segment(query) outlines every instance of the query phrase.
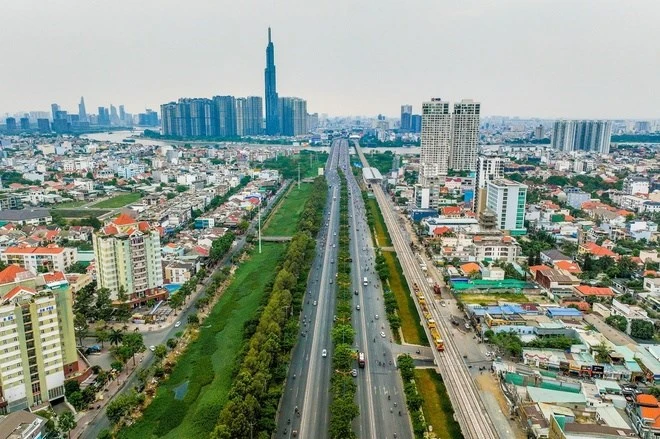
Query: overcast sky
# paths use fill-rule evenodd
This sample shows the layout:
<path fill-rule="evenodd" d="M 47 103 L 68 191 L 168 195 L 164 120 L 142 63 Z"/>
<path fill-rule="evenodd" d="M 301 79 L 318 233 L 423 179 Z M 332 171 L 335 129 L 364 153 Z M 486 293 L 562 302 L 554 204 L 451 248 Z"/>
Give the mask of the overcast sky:
<path fill-rule="evenodd" d="M 279 95 L 306 97 L 309 111 L 337 115 L 398 115 L 401 104 L 410 103 L 418 113 L 422 102 L 433 96 L 452 101 L 468 97 L 482 102 L 483 115 L 596 118 L 660 118 L 660 25 L 660 0 L 489 0 L 401 0 L 184 0 L 0 0 L 0 33 L 2 60 L 0 71 L 0 113 L 27 110 L 49 110 L 53 101 L 74 114 L 81 95 L 85 96 L 88 112 L 96 114 L 98 105 L 125 104 L 128 112 L 136 113 L 180 97 L 208 97 L 218 94 L 263 95 L 267 26 L 273 27 Z"/>

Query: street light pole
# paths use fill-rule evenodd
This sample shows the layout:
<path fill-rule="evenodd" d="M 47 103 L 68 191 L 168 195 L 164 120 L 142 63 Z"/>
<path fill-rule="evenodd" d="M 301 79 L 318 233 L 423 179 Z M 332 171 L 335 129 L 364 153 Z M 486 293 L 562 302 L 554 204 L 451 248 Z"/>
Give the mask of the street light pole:
<path fill-rule="evenodd" d="M 258 242 L 259 254 L 263 253 L 262 252 L 261 235 L 261 200 L 259 204 L 258 215 Z"/>

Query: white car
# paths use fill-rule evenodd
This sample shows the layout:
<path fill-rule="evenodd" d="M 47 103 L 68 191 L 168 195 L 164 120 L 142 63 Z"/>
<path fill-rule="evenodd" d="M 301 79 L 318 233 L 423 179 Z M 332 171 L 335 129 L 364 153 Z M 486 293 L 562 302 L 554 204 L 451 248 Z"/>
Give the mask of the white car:
<path fill-rule="evenodd" d="M 445 305 L 447 304 L 443 301 L 444 302 L 440 302 L 440 305 L 443 307 L 447 306 Z"/>
<path fill-rule="evenodd" d="M 357 377 L 358 374 L 357 369 L 352 369 L 351 374 L 353 377 Z"/>
<path fill-rule="evenodd" d="M 375 316 L 376 321 L 377 320 L 379 319 L 379 315 L 377 313 Z"/>
<path fill-rule="evenodd" d="M 383 339 L 384 337 L 385 339 L 386 335 L 382 330 L 380 334 Z"/>
<path fill-rule="evenodd" d="M 327 357 L 327 351 L 328 350 L 324 349 L 322 351 L 322 357 L 325 357 L 323 358 Z"/>
<path fill-rule="evenodd" d="M 358 310 L 360 310 L 360 305 L 356 305 L 356 310 L 360 311 Z"/>
<path fill-rule="evenodd" d="M 174 326 L 176 327 L 174 328 L 177 328 L 181 326 L 181 321 L 177 321 Z"/>
<path fill-rule="evenodd" d="M 317 302 L 315 299 L 313 302 L 313 306 L 317 306 Z"/>
<path fill-rule="evenodd" d="M 153 345 L 149 346 L 149 350 L 153 352 L 154 350 L 155 352 L 155 347 L 156 346 Z"/>

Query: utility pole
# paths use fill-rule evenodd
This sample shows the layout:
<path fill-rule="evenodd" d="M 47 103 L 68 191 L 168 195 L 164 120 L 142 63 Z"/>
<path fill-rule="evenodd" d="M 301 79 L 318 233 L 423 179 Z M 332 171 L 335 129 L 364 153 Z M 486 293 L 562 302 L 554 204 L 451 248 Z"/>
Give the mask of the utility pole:
<path fill-rule="evenodd" d="M 300 189 L 300 162 L 298 162 L 298 189 Z"/>

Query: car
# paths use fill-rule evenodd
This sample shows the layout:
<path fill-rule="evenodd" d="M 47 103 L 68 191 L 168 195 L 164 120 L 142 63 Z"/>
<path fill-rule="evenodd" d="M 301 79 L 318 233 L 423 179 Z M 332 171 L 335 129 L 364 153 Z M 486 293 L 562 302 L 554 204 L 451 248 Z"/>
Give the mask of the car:
<path fill-rule="evenodd" d="M 358 289 L 354 290 L 354 294 L 357 295 L 358 295 L 358 290 L 356 290 Z"/>
<path fill-rule="evenodd" d="M 386 334 L 382 331 L 381 330 L 380 335 L 383 339 L 384 338 L 386 337 Z"/>
<path fill-rule="evenodd" d="M 324 349 L 322 351 L 322 357 L 325 357 L 323 358 L 327 357 L 327 351 L 328 350 Z"/>
<path fill-rule="evenodd" d="M 330 279 L 329 283 L 332 284 L 333 284 L 333 279 Z"/>
<path fill-rule="evenodd" d="M 352 369 L 351 374 L 353 377 L 357 377 L 358 374 L 357 369 Z"/>
<path fill-rule="evenodd" d="M 360 311 L 358 310 L 360 310 L 360 305 L 356 305 L 356 310 Z"/>
<path fill-rule="evenodd" d="M 334 259 L 331 259 L 331 263 L 334 264 Z"/>
<path fill-rule="evenodd" d="M 379 319 L 379 315 L 377 313 L 375 316 L 376 321 L 377 320 Z"/>
<path fill-rule="evenodd" d="M 313 302 L 313 306 L 317 306 L 317 302 L 315 299 Z"/>
<path fill-rule="evenodd" d="M 443 307 L 447 306 L 445 305 L 447 304 L 443 301 L 439 303 L 441 304 L 440 305 Z"/>
<path fill-rule="evenodd" d="M 153 345 L 149 346 L 149 350 L 153 352 L 154 350 L 155 352 L 155 347 L 156 346 Z"/>
<path fill-rule="evenodd" d="M 334 232 L 334 236 L 337 236 L 337 234 L 338 233 Z"/>
<path fill-rule="evenodd" d="M 333 248 L 336 248 L 336 244 L 333 244 Z"/>
<path fill-rule="evenodd" d="M 176 327 L 174 328 L 177 328 L 181 326 L 181 321 L 177 321 L 174 326 Z"/>

